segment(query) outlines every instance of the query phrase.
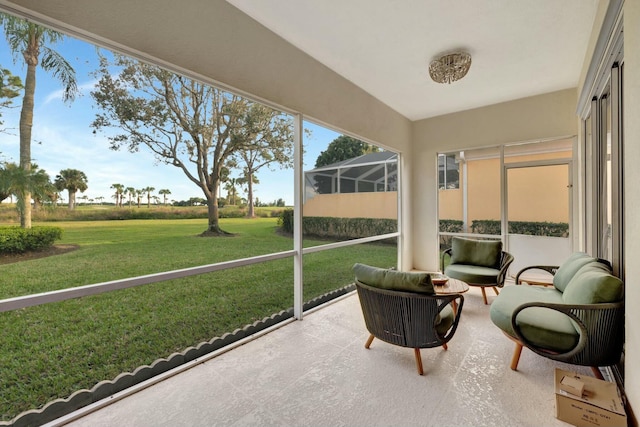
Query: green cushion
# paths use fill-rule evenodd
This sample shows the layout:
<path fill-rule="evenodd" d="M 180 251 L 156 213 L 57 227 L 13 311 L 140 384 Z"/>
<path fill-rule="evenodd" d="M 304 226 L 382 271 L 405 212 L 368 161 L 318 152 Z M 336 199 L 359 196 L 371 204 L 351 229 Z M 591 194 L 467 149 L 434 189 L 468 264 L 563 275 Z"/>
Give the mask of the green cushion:
<path fill-rule="evenodd" d="M 535 307 L 523 310 L 517 317 L 517 323 L 523 336 L 536 346 L 552 351 L 563 352 L 573 349 L 578 344 L 579 336 L 569 317 L 555 310 Z M 530 302 L 563 303 L 562 294 L 554 288 L 546 288 L 534 286 L 516 285 L 510 285 L 504 287 L 497 298 L 493 302 L 490 307 L 490 317 L 493 323 L 509 335 L 515 337 L 511 323 L 512 314 L 518 306 Z"/>
<path fill-rule="evenodd" d="M 436 319 L 436 331 L 440 336 L 444 336 L 449 329 L 450 329 L 453 324 L 455 319 L 455 315 L 453 310 L 450 304 L 446 304 L 440 312 Z"/>
<path fill-rule="evenodd" d="M 582 267 L 593 262 L 597 262 L 596 258 L 594 258 L 583 252 L 575 252 L 563 263 L 562 263 L 554 276 L 553 281 L 554 287 L 561 292 L 564 292 L 569 282 Z"/>
<path fill-rule="evenodd" d="M 494 268 L 484 267 L 472 265 L 460 264 L 451 264 L 445 268 L 444 274 L 449 277 L 457 279 L 473 285 L 489 285 L 497 283 L 497 277 L 499 274 L 499 270 Z"/>
<path fill-rule="evenodd" d="M 452 248 L 450 264 L 464 264 L 473 265 L 496 268 L 499 267 L 502 249 L 502 242 L 493 240 L 476 240 L 457 237 L 453 237 L 452 242 Z"/>
<path fill-rule="evenodd" d="M 393 270 L 374 267 L 358 263 L 352 267 L 357 280 L 370 286 L 384 289 L 400 291 L 413 292 L 433 295 L 435 292 L 428 273 L 406 272 L 401 272 Z"/>
<path fill-rule="evenodd" d="M 608 303 L 622 301 L 624 289 L 623 283 L 620 279 L 610 274 L 608 267 L 599 262 L 593 262 L 580 269 L 574 276 L 567 285 L 563 294 L 563 299 L 566 304 L 585 304 Z"/>

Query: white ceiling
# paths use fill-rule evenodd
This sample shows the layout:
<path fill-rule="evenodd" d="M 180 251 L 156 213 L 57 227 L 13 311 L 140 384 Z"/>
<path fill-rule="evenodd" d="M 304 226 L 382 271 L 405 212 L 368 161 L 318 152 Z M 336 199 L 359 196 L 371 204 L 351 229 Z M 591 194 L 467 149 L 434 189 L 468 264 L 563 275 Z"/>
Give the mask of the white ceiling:
<path fill-rule="evenodd" d="M 274 32 L 411 120 L 421 119 L 577 86 L 597 6 L 597 0 L 243 0 L 226 0 Z M 465 78 L 450 85 L 434 83 L 429 77 L 428 64 L 436 55 L 463 48 L 472 55 L 471 69 Z"/>

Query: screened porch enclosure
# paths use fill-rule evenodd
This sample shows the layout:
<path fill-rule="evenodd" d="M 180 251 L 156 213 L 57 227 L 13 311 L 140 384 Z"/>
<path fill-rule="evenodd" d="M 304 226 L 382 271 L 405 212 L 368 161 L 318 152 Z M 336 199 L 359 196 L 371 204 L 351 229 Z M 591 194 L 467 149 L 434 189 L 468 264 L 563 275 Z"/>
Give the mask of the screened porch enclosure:
<path fill-rule="evenodd" d="M 320 194 L 345 194 L 352 193 L 397 191 L 398 185 L 397 154 L 389 151 L 381 151 L 367 154 L 310 170 L 304 172 L 305 192 L 305 202 Z"/>
<path fill-rule="evenodd" d="M 574 137 L 545 141 L 541 141 L 467 150 L 439 154 L 439 211 L 441 248 L 446 249 L 452 235 L 501 239 L 507 251 L 514 255 L 515 260 L 509 268 L 512 277 L 523 267 L 531 265 L 553 265 L 560 259 L 566 259 L 572 251 L 571 230 L 574 192 L 572 186 L 573 178 L 572 163 Z"/>

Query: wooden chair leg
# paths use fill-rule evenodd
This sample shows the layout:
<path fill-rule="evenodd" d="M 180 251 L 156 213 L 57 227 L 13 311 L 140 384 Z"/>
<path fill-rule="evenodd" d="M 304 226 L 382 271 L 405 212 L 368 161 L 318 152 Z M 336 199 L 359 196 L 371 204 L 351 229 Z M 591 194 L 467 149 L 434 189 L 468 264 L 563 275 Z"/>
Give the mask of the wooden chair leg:
<path fill-rule="evenodd" d="M 374 335 L 372 334 L 371 333 L 368 339 L 365 344 L 365 348 L 368 349 L 369 349 L 372 342 L 374 338 Z"/>
<path fill-rule="evenodd" d="M 423 368 L 421 356 L 419 348 L 414 348 L 414 353 L 416 361 L 417 368 L 419 375 L 423 375 Z"/>
<path fill-rule="evenodd" d="M 453 300 L 451 303 L 454 314 L 454 316 L 457 312 L 457 309 L 458 305 L 456 300 Z"/>
<path fill-rule="evenodd" d="M 517 368 L 519 361 L 520 356 L 523 348 L 523 344 L 516 342 L 516 346 L 513 354 L 510 368 L 515 371 Z"/>
<path fill-rule="evenodd" d="M 445 342 L 442 346 L 444 350 L 448 350 L 448 347 L 446 343 Z"/>
<path fill-rule="evenodd" d="M 498 294 L 499 296 L 499 292 L 497 287 L 492 287 L 492 288 L 497 296 Z"/>
<path fill-rule="evenodd" d="M 485 305 L 488 305 L 487 297 L 486 294 L 485 287 L 481 287 L 482 297 L 483 295 L 483 300 Z"/>
<path fill-rule="evenodd" d="M 601 372 L 597 366 L 592 366 L 591 369 L 594 375 L 597 379 L 604 380 L 604 378 Z"/>

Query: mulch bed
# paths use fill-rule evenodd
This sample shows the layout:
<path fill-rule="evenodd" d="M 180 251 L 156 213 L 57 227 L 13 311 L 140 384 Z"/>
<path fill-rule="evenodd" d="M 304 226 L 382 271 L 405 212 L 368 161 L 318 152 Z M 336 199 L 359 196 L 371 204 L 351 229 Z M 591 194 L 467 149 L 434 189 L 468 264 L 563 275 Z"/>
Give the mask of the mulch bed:
<path fill-rule="evenodd" d="M 39 251 L 34 251 L 17 254 L 0 254 L 0 264 L 7 264 L 41 258 L 57 255 L 59 255 L 73 251 L 79 248 L 79 245 L 64 245 L 53 245 L 52 247 Z"/>

